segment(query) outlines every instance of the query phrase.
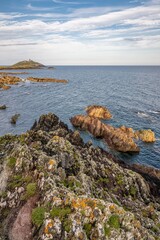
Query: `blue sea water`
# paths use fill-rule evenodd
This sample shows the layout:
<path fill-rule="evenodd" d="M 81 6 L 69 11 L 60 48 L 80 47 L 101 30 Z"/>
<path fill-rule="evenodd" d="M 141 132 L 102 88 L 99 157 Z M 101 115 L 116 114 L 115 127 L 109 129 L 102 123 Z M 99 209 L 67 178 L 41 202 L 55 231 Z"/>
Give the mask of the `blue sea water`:
<path fill-rule="evenodd" d="M 152 129 L 156 135 L 157 140 L 154 144 L 139 143 L 141 150 L 140 154 L 133 155 L 127 154 L 121 154 L 109 149 L 105 143 L 101 140 L 97 140 L 87 133 L 81 132 L 84 141 L 92 140 L 94 144 L 106 149 L 119 158 L 124 160 L 129 163 L 138 163 L 150 165 L 160 169 L 160 67 L 156 66 L 115 66 L 56 66 L 55 69 L 28 70 L 29 75 L 19 75 L 24 79 L 30 76 L 37 77 L 53 77 L 61 79 L 66 79 L 70 82 L 68 84 L 54 83 L 35 83 L 25 82 L 13 87 L 7 91 L 0 91 L 0 105 L 5 104 L 8 106 L 7 110 L 0 111 L 0 136 L 8 133 L 19 134 L 31 128 L 35 119 L 38 119 L 41 114 L 52 112 L 56 114 L 66 123 L 72 128 L 69 119 L 76 114 L 85 114 L 84 110 L 86 106 L 94 104 L 104 105 L 109 109 L 113 116 L 107 123 L 117 126 L 125 125 L 134 129 Z M 22 114 L 17 122 L 16 126 L 10 125 L 10 117 L 16 113 Z"/>

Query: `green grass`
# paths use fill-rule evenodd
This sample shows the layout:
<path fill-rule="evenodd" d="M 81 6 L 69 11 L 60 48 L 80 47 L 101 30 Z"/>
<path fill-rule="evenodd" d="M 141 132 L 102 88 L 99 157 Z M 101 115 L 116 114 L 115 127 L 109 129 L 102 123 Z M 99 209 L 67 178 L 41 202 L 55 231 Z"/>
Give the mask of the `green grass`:
<path fill-rule="evenodd" d="M 114 229 L 119 229 L 120 227 L 120 219 L 118 215 L 116 214 L 114 214 L 109 218 L 108 223 L 110 226 L 111 227 L 116 228 Z"/>
<path fill-rule="evenodd" d="M 37 190 L 37 186 L 36 183 L 29 183 L 26 188 L 26 197 L 28 198 L 34 196 Z"/>
<path fill-rule="evenodd" d="M 36 207 L 38 208 L 33 209 L 31 219 L 32 217 L 32 220 L 33 224 L 34 224 L 38 227 L 42 225 L 44 220 L 45 214 L 45 208 L 41 207 Z"/>
<path fill-rule="evenodd" d="M 11 168 L 14 168 L 16 163 L 16 158 L 12 157 L 11 156 L 8 160 L 8 161 L 7 165 Z"/>
<path fill-rule="evenodd" d="M 71 213 L 71 208 L 67 206 L 67 207 L 64 208 L 60 207 L 53 207 L 50 213 L 50 214 L 52 218 L 59 217 L 62 221 L 66 216 L 67 218 L 67 215 Z"/>
<path fill-rule="evenodd" d="M 85 225 L 84 223 L 84 229 L 88 238 L 89 238 L 91 234 L 92 226 L 90 223 L 86 223 Z"/>

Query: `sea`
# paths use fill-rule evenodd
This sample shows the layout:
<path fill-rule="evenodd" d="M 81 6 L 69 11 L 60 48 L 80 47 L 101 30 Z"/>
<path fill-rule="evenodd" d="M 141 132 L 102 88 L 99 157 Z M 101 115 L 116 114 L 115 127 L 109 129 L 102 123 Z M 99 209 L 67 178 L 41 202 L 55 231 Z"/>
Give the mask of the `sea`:
<path fill-rule="evenodd" d="M 89 105 L 102 105 L 108 108 L 112 114 L 113 118 L 104 122 L 116 127 L 123 125 L 131 127 L 135 130 L 144 129 L 150 129 L 154 131 L 156 136 L 156 143 L 147 143 L 137 142 L 141 149 L 140 154 L 123 154 L 110 149 L 103 140 L 96 139 L 87 132 L 82 131 L 81 135 L 85 142 L 91 140 L 95 146 L 98 146 L 106 150 L 119 159 L 123 160 L 129 164 L 138 163 L 152 166 L 156 168 L 160 168 L 160 66 L 54 66 L 54 69 L 25 70 L 28 74 L 17 75 L 25 81 L 17 85 L 13 85 L 8 91 L 0 91 L 0 105 L 6 104 L 8 108 L 0 111 L 0 136 L 7 134 L 20 134 L 25 132 L 32 127 L 34 121 L 42 115 L 50 112 L 54 113 L 72 129 L 73 128 L 70 122 L 70 118 L 78 114 L 85 114 L 85 108 Z M 48 77 L 69 80 L 68 84 L 56 83 L 32 83 L 25 79 L 30 76 L 35 77 Z M 16 125 L 11 125 L 10 120 L 11 116 L 17 113 L 21 115 Z M 13 70 L 19 72 L 22 70 Z"/>

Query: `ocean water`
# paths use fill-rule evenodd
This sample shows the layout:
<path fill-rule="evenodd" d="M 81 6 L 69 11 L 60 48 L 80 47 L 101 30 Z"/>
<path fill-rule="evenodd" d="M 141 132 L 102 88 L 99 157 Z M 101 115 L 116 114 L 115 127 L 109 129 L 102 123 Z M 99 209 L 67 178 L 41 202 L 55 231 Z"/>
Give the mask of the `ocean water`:
<path fill-rule="evenodd" d="M 110 152 L 117 157 L 124 160 L 130 164 L 135 163 L 139 163 L 153 166 L 160 169 L 160 67 L 152 66 L 139 67 L 135 66 L 129 67 L 119 66 L 115 67 L 109 66 L 56 66 L 56 69 L 27 70 L 28 75 L 19 75 L 24 79 L 30 76 L 36 77 L 55 77 L 61 79 L 66 79 L 70 82 L 68 84 L 54 83 L 31 83 L 28 81 L 12 87 L 7 91 L 0 91 L 0 105 L 5 104 L 8 106 L 7 110 L 0 111 L 0 136 L 8 133 L 19 134 L 31 128 L 35 120 L 42 114 L 50 112 L 57 114 L 60 118 L 72 128 L 69 119 L 76 114 L 85 114 L 84 110 L 86 106 L 96 104 L 103 105 L 107 107 L 113 115 L 112 119 L 105 122 L 117 126 L 125 125 L 134 129 L 152 129 L 156 135 L 157 140 L 154 144 L 139 143 L 141 150 L 140 154 L 131 155 L 118 153 L 110 149 L 102 140 L 98 140 L 94 138 L 89 134 L 85 132 L 81 132 L 84 141 L 92 140 L 94 144 L 99 146 Z M 16 113 L 20 113 L 21 115 L 15 127 L 10 124 L 10 117 Z"/>

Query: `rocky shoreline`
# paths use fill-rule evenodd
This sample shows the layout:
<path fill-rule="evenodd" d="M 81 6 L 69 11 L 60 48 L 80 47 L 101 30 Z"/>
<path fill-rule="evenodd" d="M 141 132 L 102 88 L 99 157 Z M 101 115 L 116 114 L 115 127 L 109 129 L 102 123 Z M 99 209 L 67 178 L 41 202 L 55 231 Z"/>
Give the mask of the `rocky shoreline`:
<path fill-rule="evenodd" d="M 50 113 L 46 115 L 42 115 L 37 123 L 37 120 L 31 129 L 23 134 L 14 136 L 10 135 L 0 137 L 0 211 L 1 218 L 0 227 L 0 239 L 19 240 L 43 239 L 44 240 L 54 239 L 59 240 L 94 240 L 119 239 L 126 240 L 133 239 L 137 240 L 146 239 L 159 239 L 160 233 L 160 170 L 149 167 L 137 165 L 127 165 L 119 160 L 115 159 L 106 152 L 98 147 L 94 147 L 91 142 L 85 144 L 81 138 L 79 132 L 70 130 L 56 115 Z"/>
<path fill-rule="evenodd" d="M 0 89 L 5 90 L 7 90 L 11 88 L 11 85 L 16 85 L 19 84 L 17 83 L 24 82 L 24 80 L 22 81 L 22 79 L 18 77 L 14 76 L 10 76 L 6 74 L 2 74 L 0 77 Z M 25 80 L 28 80 L 35 83 L 40 82 L 44 83 L 45 82 L 59 83 L 63 83 L 64 84 L 69 82 L 67 80 L 52 78 L 39 78 L 33 77 L 29 77 Z"/>

